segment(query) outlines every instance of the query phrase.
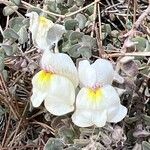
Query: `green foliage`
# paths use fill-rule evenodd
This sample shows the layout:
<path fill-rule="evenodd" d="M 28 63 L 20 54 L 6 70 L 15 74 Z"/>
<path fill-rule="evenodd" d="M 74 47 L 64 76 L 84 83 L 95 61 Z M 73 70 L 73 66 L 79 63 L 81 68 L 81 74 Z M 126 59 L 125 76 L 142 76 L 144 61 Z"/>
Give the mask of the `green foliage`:
<path fill-rule="evenodd" d="M 75 134 L 73 130 L 72 129 L 65 126 L 64 126 L 60 128 L 59 127 L 58 133 L 59 137 L 65 141 L 63 142 L 69 143 L 73 143 L 74 137 L 75 139 Z"/>
<path fill-rule="evenodd" d="M 95 50 L 97 46 L 96 41 L 95 39 L 88 35 L 84 35 L 83 32 L 72 31 L 66 34 L 68 35 L 66 36 L 67 40 L 63 43 L 62 50 L 63 52 L 67 52 L 71 57 L 77 58 L 81 56 L 85 58 L 90 58 L 92 55 L 92 51 L 94 48 Z"/>
<path fill-rule="evenodd" d="M 144 114 L 143 116 L 142 114 L 142 119 L 143 119 L 146 125 L 150 126 L 150 116 Z"/>
<path fill-rule="evenodd" d="M 10 45 L 3 44 L 2 46 L 1 44 L 1 47 L 5 52 L 7 56 L 11 56 L 13 53 L 13 47 Z"/>
<path fill-rule="evenodd" d="M 79 150 L 81 149 L 73 146 L 68 147 L 70 148 L 65 148 L 65 150 Z"/>
<path fill-rule="evenodd" d="M 27 42 L 28 38 L 28 34 L 27 30 L 25 26 L 23 26 L 23 28 L 22 26 L 18 32 L 19 38 L 18 40 L 20 44 L 25 44 L 23 43 Z"/>
<path fill-rule="evenodd" d="M 0 117 L 5 114 L 5 109 L 1 107 L 3 106 L 0 105 Z"/>
<path fill-rule="evenodd" d="M 9 23 L 9 27 L 13 29 L 15 32 L 19 32 L 20 29 L 24 26 L 28 26 L 28 19 L 26 19 L 22 17 L 15 17 L 11 19 L 10 19 Z"/>
<path fill-rule="evenodd" d="M 54 138 L 49 138 L 49 139 L 45 145 L 44 148 L 44 150 L 62 150 L 64 145 L 61 140 L 62 139 Z"/>
<path fill-rule="evenodd" d="M 5 6 L 3 10 L 3 14 L 4 16 L 8 16 L 12 14 L 17 10 L 18 10 L 18 6 L 12 5 L 8 5 L 10 6 Z"/>
<path fill-rule="evenodd" d="M 28 22 L 29 20 L 25 18 L 21 17 L 16 17 L 9 20 L 9 29 L 8 27 L 5 31 L 4 29 L 4 39 L 7 39 L 13 42 L 15 42 L 17 39 L 20 44 L 25 44 L 23 43 L 27 42 L 28 38 L 28 34 L 27 29 L 29 22 Z M 3 44 L 3 48 L 4 46 L 6 50 L 9 54 L 10 55 L 11 55 L 10 52 L 12 48 L 14 50 L 17 47 L 11 48 L 11 45 L 7 46 L 7 44 Z"/>
<path fill-rule="evenodd" d="M 43 110 L 42 106 L 31 112 L 26 111 L 24 117 L 25 119 L 28 113 L 30 122 L 28 126 L 28 120 L 24 119 L 25 123 L 23 129 L 19 127 L 19 142 L 14 140 L 17 147 L 24 146 L 24 143 L 41 144 L 43 147 L 46 140 L 47 142 L 43 150 L 63 150 L 100 149 L 127 149 L 138 143 L 142 148 L 144 150 L 150 150 L 149 135 L 144 137 L 143 131 L 148 132 L 150 124 L 150 106 L 148 101 L 149 95 L 149 78 L 150 74 L 149 57 L 140 56 L 122 66 L 119 71 L 121 75 L 126 81 L 122 84 L 117 84 L 117 88 L 122 88 L 125 92 L 121 98 L 121 103 L 129 109 L 127 117 L 122 122 L 117 124 L 108 124 L 103 128 L 97 128 L 93 127 L 85 128 L 78 128 L 72 124 L 70 117 L 71 113 L 63 116 L 53 116 L 51 113 L 49 120 L 45 120 L 41 114 Z M 2 43 L 0 43 L 0 71 L 3 75 L 5 81 L 9 91 L 13 93 L 12 97 L 14 105 L 19 107 L 14 111 L 23 112 L 21 108 L 25 108 L 27 100 L 28 102 L 31 91 L 31 77 L 40 69 L 39 66 L 40 54 L 33 48 L 34 42 L 30 39 L 29 23 L 29 19 L 25 17 L 21 17 L 20 13 L 24 16 L 26 9 L 25 4 L 21 4 L 21 0 L 8 0 L 9 3 L 3 8 L 3 13 L 8 22 L 2 23 L 2 28 L 1 35 L 3 36 Z M 100 55 L 96 52 L 101 51 L 101 47 L 98 47 L 99 31 L 98 9 L 97 8 L 96 20 L 94 20 L 94 5 L 91 6 L 73 15 L 70 15 L 71 13 L 79 10 L 94 1 L 78 0 L 45 0 L 39 5 L 39 1 L 31 0 L 29 4 L 35 6 L 27 8 L 27 12 L 36 11 L 39 15 L 43 15 L 54 22 L 54 26 L 49 31 L 47 37 L 48 43 L 53 47 L 58 48 L 60 52 L 66 53 L 73 58 L 73 61 L 77 64 L 80 59 L 88 59 L 92 62 Z M 100 7 L 102 34 L 100 38 L 102 39 L 102 45 L 106 53 L 106 57 L 112 61 L 117 70 L 118 61 L 122 56 L 111 57 L 111 53 L 122 54 L 122 47 L 126 38 L 121 38 L 121 35 L 133 28 L 133 9 L 124 7 L 124 5 L 128 5 L 127 1 L 122 2 L 116 1 L 115 6 L 110 9 L 110 5 L 106 3 L 108 2 L 111 4 L 110 0 L 105 3 L 101 2 L 96 8 Z M 146 21 L 150 18 L 146 16 L 139 28 L 137 28 L 139 34 L 132 36 L 131 41 L 137 43 L 129 49 L 125 49 L 127 53 L 138 52 L 150 52 L 150 38 L 148 32 L 149 22 Z M 5 105 L 1 99 L 0 109 L 0 130 L 1 128 L 1 117 L 7 112 L 1 105 Z M 141 14 L 138 13 L 145 11 L 143 9 L 148 6 L 139 1 L 142 8 L 138 6 L 137 17 Z M 50 125 L 54 129 L 53 136 L 50 132 L 47 127 L 44 130 L 41 123 Z M 53 12 L 65 16 L 63 17 L 57 17 L 43 11 L 42 10 Z M 93 21 L 95 21 L 95 28 L 93 37 L 90 36 L 93 25 Z M 141 133 L 137 133 L 136 138 L 134 135 L 135 131 L 140 127 L 142 128 Z M 13 64 L 12 67 L 7 66 L 6 60 L 7 56 L 9 61 Z M 27 61 L 27 67 L 21 70 L 20 66 Z M 121 131 L 117 132 L 114 127 L 120 125 Z M 111 138 L 114 132 L 120 139 Z M 119 21 L 120 19 L 124 25 L 124 29 L 120 28 L 121 24 Z M 143 100 L 134 100 L 135 96 L 139 97 Z M 33 130 L 32 131 L 28 130 L 24 135 L 24 130 L 25 128 Z M 10 128 L 7 134 L 12 133 L 10 132 L 15 130 Z M 37 139 L 35 139 L 34 132 L 36 135 L 40 133 Z M 103 148 L 97 145 L 97 142 L 105 147 Z M 136 84 L 136 80 L 142 83 L 140 85 Z M 9 126 L 14 127 L 11 124 L 12 120 L 10 119 Z M 3 140 L 3 130 L 0 136 Z M 127 84 L 134 84 L 133 88 Z M 31 135 L 34 140 L 28 139 Z M 128 10 L 128 16 L 124 16 Z M 117 18 L 117 24 L 113 19 Z M 13 113 L 11 113 L 10 118 L 13 117 Z M 131 90 L 133 92 L 131 97 L 130 94 Z M 39 124 L 36 124 L 37 117 Z M 18 123 L 15 119 L 15 126 Z M 15 73 L 13 68 L 17 68 Z M 10 140 L 5 139 L 6 143 Z M 5 24 L 9 25 L 5 28 Z M 32 123 L 32 129 L 31 128 L 30 123 Z M 117 83 L 113 82 L 114 86 Z M 107 140 L 110 139 L 110 144 Z M 6 124 L 8 120 L 6 117 Z M 17 103 L 19 99 L 19 105 Z M 22 140 L 27 139 L 27 141 Z"/>
<path fill-rule="evenodd" d="M 4 31 L 4 38 L 7 39 L 11 39 L 16 40 L 20 37 L 19 36 L 13 29 L 9 28 L 5 30 Z"/>
<path fill-rule="evenodd" d="M 79 24 L 78 25 L 81 30 L 85 27 L 87 20 L 87 18 L 85 17 L 86 16 L 80 13 L 78 13 L 75 18 L 75 20 L 77 20 Z"/>
<path fill-rule="evenodd" d="M 150 143 L 145 141 L 143 141 L 142 144 L 142 149 L 145 150 L 150 150 Z"/>
<path fill-rule="evenodd" d="M 110 24 L 106 24 L 102 25 L 102 37 L 103 41 L 110 33 L 111 35 L 111 28 Z"/>
<path fill-rule="evenodd" d="M 4 52 L 2 48 L 0 48 L 0 72 L 2 72 L 4 68 Z"/>
<path fill-rule="evenodd" d="M 11 0 L 11 2 L 12 2 L 16 5 L 20 5 L 21 1 L 22 0 Z"/>
<path fill-rule="evenodd" d="M 73 19 L 69 19 L 65 21 L 65 26 L 66 30 L 72 30 L 76 29 L 77 26 L 78 28 L 78 21 Z"/>
<path fill-rule="evenodd" d="M 136 50 L 141 51 L 141 52 L 144 51 L 150 52 L 150 43 L 146 38 L 138 36 L 135 37 L 130 40 L 137 43 L 135 46 Z"/>

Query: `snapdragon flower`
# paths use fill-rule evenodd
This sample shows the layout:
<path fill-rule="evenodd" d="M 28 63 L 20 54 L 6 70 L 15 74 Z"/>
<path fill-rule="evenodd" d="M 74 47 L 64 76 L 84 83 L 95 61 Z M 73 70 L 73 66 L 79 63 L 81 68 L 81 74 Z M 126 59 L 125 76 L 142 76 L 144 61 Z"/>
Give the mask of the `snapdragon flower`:
<path fill-rule="evenodd" d="M 29 17 L 30 21 L 29 29 L 32 34 L 32 39 L 35 46 L 41 50 L 50 50 L 55 45 L 57 49 L 57 44 L 59 40 L 60 40 L 62 36 L 66 31 L 64 26 L 59 24 L 55 24 L 50 20 L 44 17 L 45 16 L 40 16 L 35 12 L 29 12 L 31 13 L 27 13 L 26 16 Z"/>
<path fill-rule="evenodd" d="M 77 96 L 76 101 L 76 109 L 73 115 L 72 114 L 72 119 L 73 123 L 80 127 L 88 127 L 94 125 L 98 127 L 102 127 L 103 126 L 108 122 L 115 122 L 115 123 L 120 121 L 126 116 L 127 112 L 127 111 L 126 107 L 122 106 L 120 103 L 120 99 L 118 94 L 114 88 L 115 87 L 111 86 L 114 76 L 115 72 L 112 65 L 108 60 L 102 59 L 97 59 L 94 63 L 90 65 L 89 61 L 85 60 L 79 62 L 79 66 L 78 71 L 79 79 L 81 83 L 81 87 L 82 87 Z"/>
<path fill-rule="evenodd" d="M 75 90 L 78 85 L 78 81 L 77 70 L 73 62 L 69 56 L 67 54 L 59 53 L 54 54 L 49 51 L 44 51 L 41 61 L 41 64 L 42 70 L 40 71 L 36 74 L 35 75 L 32 80 L 33 89 L 33 93 L 31 97 L 31 101 L 33 106 L 35 107 L 39 107 L 44 100 L 45 109 L 46 108 L 51 114 L 59 116 L 73 111 L 74 110 L 75 96 Z"/>

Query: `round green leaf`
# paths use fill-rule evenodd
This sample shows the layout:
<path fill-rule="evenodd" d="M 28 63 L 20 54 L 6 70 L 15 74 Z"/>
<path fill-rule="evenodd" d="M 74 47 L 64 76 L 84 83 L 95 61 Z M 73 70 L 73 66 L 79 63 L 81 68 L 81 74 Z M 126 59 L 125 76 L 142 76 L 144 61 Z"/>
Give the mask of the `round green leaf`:
<path fill-rule="evenodd" d="M 73 19 L 70 19 L 65 21 L 65 26 L 66 30 L 72 30 L 76 29 L 76 28 L 78 25 L 78 21 Z"/>
<path fill-rule="evenodd" d="M 78 7 L 79 6 L 83 6 L 85 1 L 83 0 L 75 0 L 75 1 Z"/>
<path fill-rule="evenodd" d="M 67 6 L 70 7 L 74 4 L 74 0 L 67 0 Z"/>
<path fill-rule="evenodd" d="M 8 74 L 7 70 L 3 70 L 2 73 L 5 81 L 7 81 L 8 77 Z"/>
<path fill-rule="evenodd" d="M 74 31 L 70 34 L 69 39 L 69 41 L 72 43 L 75 43 L 82 40 L 80 39 L 82 38 L 84 34 L 81 32 Z M 74 41 L 75 41 L 76 42 L 74 42 Z"/>
<path fill-rule="evenodd" d="M 22 0 L 11 0 L 11 2 L 12 2 L 16 5 L 20 5 L 21 1 Z"/>
<path fill-rule="evenodd" d="M 0 71 L 3 71 L 4 67 L 4 52 L 2 48 L 0 48 Z"/>
<path fill-rule="evenodd" d="M 78 148 L 73 146 L 71 146 L 65 149 L 66 150 L 82 150 Z"/>
<path fill-rule="evenodd" d="M 76 15 L 75 20 L 77 20 L 79 24 L 79 28 L 82 29 L 84 28 L 87 21 L 87 18 L 82 14 L 80 13 Z"/>
<path fill-rule="evenodd" d="M 6 112 L 4 108 L 2 108 L 1 104 L 0 107 L 0 118 L 4 113 L 5 115 L 5 111 Z"/>
<path fill-rule="evenodd" d="M 67 143 L 73 143 L 73 141 L 75 137 L 75 135 L 72 129 L 68 128 L 65 126 L 61 127 L 58 131 L 59 136 L 61 139 L 65 139 L 63 140 Z"/>
<path fill-rule="evenodd" d="M 103 32 L 107 33 L 108 34 L 106 35 L 111 34 L 111 28 L 110 24 L 106 24 L 102 25 L 102 32 Z"/>
<path fill-rule="evenodd" d="M 150 143 L 149 142 L 143 141 L 142 144 L 142 150 L 150 150 Z"/>
<path fill-rule="evenodd" d="M 80 53 L 82 57 L 89 59 L 92 55 L 91 49 L 87 46 L 83 46 L 78 49 L 78 50 Z"/>
<path fill-rule="evenodd" d="M 66 52 L 70 49 L 71 45 L 70 42 L 65 42 L 67 43 L 64 43 L 62 48 L 62 52 Z"/>
<path fill-rule="evenodd" d="M 18 6 L 7 6 L 5 7 L 4 7 L 3 11 L 3 15 L 6 16 L 8 16 L 14 13 L 16 9 L 17 10 L 18 10 Z"/>
<path fill-rule="evenodd" d="M 9 22 L 9 27 L 13 29 L 14 31 L 18 32 L 21 28 L 23 26 L 28 24 L 27 20 L 28 22 L 28 19 L 24 19 L 23 17 L 14 17 L 16 18 L 12 18 Z"/>
<path fill-rule="evenodd" d="M 150 116 L 149 116 L 145 114 L 143 116 L 142 114 L 142 119 L 143 119 L 145 124 L 148 126 L 150 126 Z"/>
<path fill-rule="evenodd" d="M 86 9 L 86 12 L 90 17 L 93 13 L 94 9 L 94 5 L 91 6 Z"/>
<path fill-rule="evenodd" d="M 81 44 L 82 46 L 86 46 L 90 47 L 90 49 L 96 48 L 97 46 L 96 39 L 91 37 L 92 36 L 86 35 L 85 34 L 82 38 L 82 43 Z"/>
<path fill-rule="evenodd" d="M 44 147 L 44 150 L 62 150 L 64 145 L 63 144 L 61 140 L 62 139 L 54 138 L 50 138 L 47 142 Z"/>
<path fill-rule="evenodd" d="M 4 38 L 8 39 L 12 39 L 11 38 L 16 40 L 17 38 L 18 40 L 19 36 L 13 29 L 9 28 L 5 30 L 4 31 Z"/>
<path fill-rule="evenodd" d="M 7 56 L 11 56 L 13 53 L 13 47 L 11 45 L 7 45 L 3 44 L 1 47 L 3 48 Z"/>
<path fill-rule="evenodd" d="M 135 45 L 135 48 L 139 51 L 150 51 L 150 44 L 147 39 L 144 38 L 139 36 L 137 36 L 133 38 L 132 37 L 131 41 L 136 42 L 138 43 Z"/>
<path fill-rule="evenodd" d="M 25 44 L 23 43 L 27 42 L 28 38 L 28 33 L 25 27 L 22 27 L 19 31 L 18 33 L 19 37 L 18 41 L 19 41 L 20 44 Z"/>
<path fill-rule="evenodd" d="M 72 57 L 77 58 L 80 56 L 80 51 L 79 53 L 78 49 L 80 46 L 80 44 L 76 44 L 74 45 L 71 47 L 70 47 L 69 51 L 66 52 Z"/>
<path fill-rule="evenodd" d="M 68 12 L 71 12 L 69 13 L 77 11 L 79 8 L 78 6 L 74 5 L 69 9 L 68 8 Z"/>

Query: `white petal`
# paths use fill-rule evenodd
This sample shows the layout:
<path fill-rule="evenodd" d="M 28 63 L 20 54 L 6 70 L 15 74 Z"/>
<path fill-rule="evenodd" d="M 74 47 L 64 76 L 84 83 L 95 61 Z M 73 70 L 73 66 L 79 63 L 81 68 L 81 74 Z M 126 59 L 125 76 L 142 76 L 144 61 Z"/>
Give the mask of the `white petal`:
<path fill-rule="evenodd" d="M 63 115 L 72 111 L 73 111 L 74 107 L 75 97 L 75 90 L 73 85 L 71 81 L 64 77 L 63 76 L 55 75 L 52 81 L 51 80 L 51 85 L 49 91 L 49 93 L 45 100 L 45 106 L 48 111 L 53 114 L 58 116 Z"/>
<path fill-rule="evenodd" d="M 31 100 L 33 107 L 39 107 L 45 98 L 47 94 L 46 92 L 42 92 L 39 90 L 34 90 L 33 88 L 33 93 L 31 97 Z"/>
<path fill-rule="evenodd" d="M 107 103 L 104 103 L 103 95 L 104 93 L 99 88 L 99 90 L 95 96 L 94 93 L 92 90 L 93 89 L 83 88 L 79 91 L 79 92 L 76 99 L 76 110 L 72 117 L 73 122 L 78 126 L 83 127 L 88 127 L 94 125 L 100 126 L 104 126 L 106 122 L 107 116 L 105 108 L 107 107 L 106 104 Z"/>
<path fill-rule="evenodd" d="M 104 95 L 103 98 L 106 104 L 107 104 L 107 108 L 113 107 L 114 106 L 118 106 L 120 103 L 120 99 L 118 94 L 114 87 L 110 86 L 112 85 L 107 85 L 103 87 L 102 86 L 103 92 L 104 94 L 102 95 Z"/>
<path fill-rule="evenodd" d="M 93 91 L 92 89 L 86 88 L 82 88 L 79 92 L 76 99 L 76 108 L 79 109 L 85 109 L 100 110 L 107 109 L 113 106 L 115 107 L 119 105 L 120 103 L 120 99 L 117 92 L 116 91 L 112 86 L 108 85 L 106 86 L 105 86 L 101 88 L 97 89 L 97 91 Z"/>
<path fill-rule="evenodd" d="M 36 43 L 38 47 L 39 48 L 44 50 L 48 50 L 52 48 L 53 45 L 54 44 L 48 41 L 48 37 L 46 36 L 48 36 L 48 32 L 54 25 L 54 24 L 51 20 L 44 18 L 46 17 L 40 16 L 39 19 L 39 24 L 36 37 L 35 40 L 36 38 Z"/>
<path fill-rule="evenodd" d="M 111 119 L 118 113 L 120 106 L 120 99 L 117 92 L 116 91 L 112 86 L 108 85 L 97 89 L 82 88 L 79 92 L 76 99 L 76 110 L 73 116 L 73 121 L 76 125 L 81 126 L 90 126 L 95 124 L 96 126 L 101 127 L 105 125 L 106 121 L 115 121 Z M 117 119 L 118 116 L 114 118 L 115 119 Z M 87 114 L 88 114 L 86 117 L 84 116 Z"/>
<path fill-rule="evenodd" d="M 74 124 L 80 127 L 88 127 L 94 125 L 98 126 L 96 127 L 101 127 L 105 125 L 107 120 L 107 111 L 105 110 L 92 110 L 88 109 L 90 110 L 82 109 L 77 109 L 73 114 L 72 116 L 72 120 Z"/>
<path fill-rule="evenodd" d="M 67 54 L 59 53 L 54 54 L 49 51 L 44 51 L 41 61 L 42 68 L 43 68 L 49 71 L 52 71 L 58 74 L 66 77 L 71 80 L 71 81 L 76 89 L 77 85 L 78 87 L 78 81 L 79 83 L 78 79 L 77 70 L 72 60 Z"/>
<path fill-rule="evenodd" d="M 40 16 L 35 12 L 32 12 L 25 15 L 30 18 L 30 23 L 29 30 L 31 31 L 32 35 L 32 39 L 36 47 L 37 47 L 43 50 L 48 49 L 50 49 L 52 47 L 53 43 L 49 43 L 47 40 L 47 35 L 50 28 L 54 26 L 54 24 L 51 20 L 44 18 L 46 17 Z"/>
<path fill-rule="evenodd" d="M 93 105 L 94 99 L 92 102 L 91 98 L 90 100 L 88 94 L 89 96 L 89 90 L 91 89 L 86 88 L 82 88 L 79 92 L 76 98 L 76 109 L 79 110 L 89 110 L 93 109 L 94 106 Z"/>
<path fill-rule="evenodd" d="M 80 127 L 88 127 L 94 125 L 92 121 L 92 119 L 91 112 L 87 110 L 77 110 L 73 113 L 72 118 L 72 120 L 74 124 Z"/>
<path fill-rule="evenodd" d="M 72 116 L 72 120 L 74 124 L 80 127 L 89 127 L 93 125 L 96 125 L 98 127 L 102 127 L 106 124 L 107 116 L 106 110 L 102 111 L 96 111 L 80 110 L 76 110 Z"/>
<path fill-rule="evenodd" d="M 101 111 L 103 110 L 99 111 L 93 111 L 92 114 L 93 118 L 93 122 L 97 127 L 101 127 L 105 126 L 107 119 L 107 111 L 105 110 Z"/>
<path fill-rule="evenodd" d="M 54 115 L 59 116 L 66 114 L 73 111 L 74 110 L 74 106 L 72 105 L 68 105 L 64 104 L 61 102 L 57 102 L 58 98 L 54 97 L 48 97 L 44 102 L 45 107 L 50 113 Z M 56 99 L 56 103 L 55 101 Z"/>
<path fill-rule="evenodd" d="M 114 116 L 113 115 L 111 119 L 110 117 L 108 121 L 111 122 L 115 122 L 116 123 L 120 121 L 126 116 L 127 112 L 127 108 L 121 105 L 120 105 L 118 109 L 117 108 L 117 112 L 116 110 Z M 112 112 L 109 112 L 109 114 L 112 113 Z M 114 113 L 115 112 L 113 112 L 113 113 Z"/>
<path fill-rule="evenodd" d="M 83 86 L 88 87 L 93 87 L 96 83 L 96 74 L 95 69 L 92 68 L 89 62 L 90 61 L 84 60 L 79 62 L 78 72 L 80 81 Z"/>
<path fill-rule="evenodd" d="M 50 73 L 46 73 L 46 72 L 42 70 L 43 71 L 41 71 L 34 75 L 34 76 L 32 80 L 33 89 L 33 93 L 31 97 L 31 101 L 33 106 L 35 107 L 39 107 L 47 95 L 50 87 L 51 85 L 51 81 L 53 77 L 54 76 Z"/>
<path fill-rule="evenodd" d="M 96 73 L 97 83 L 101 86 L 107 84 L 111 84 L 113 80 L 114 76 L 114 70 L 112 65 L 108 60 L 102 59 L 97 59 L 91 66 L 95 69 Z"/>

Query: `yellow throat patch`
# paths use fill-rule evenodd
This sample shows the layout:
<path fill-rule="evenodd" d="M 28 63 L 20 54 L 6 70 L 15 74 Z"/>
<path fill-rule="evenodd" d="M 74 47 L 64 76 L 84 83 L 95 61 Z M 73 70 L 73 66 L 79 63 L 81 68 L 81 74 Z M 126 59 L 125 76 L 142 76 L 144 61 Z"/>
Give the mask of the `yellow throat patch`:
<path fill-rule="evenodd" d="M 40 16 L 39 19 L 39 24 L 42 26 L 48 26 L 49 22 L 50 21 L 46 18 L 42 16 Z"/>
<path fill-rule="evenodd" d="M 97 89 L 93 89 L 89 88 L 88 91 L 88 97 L 91 101 L 96 102 L 94 101 L 98 101 L 102 98 L 103 94 L 103 90 L 100 88 Z"/>
<path fill-rule="evenodd" d="M 54 74 L 50 72 L 47 72 L 43 70 L 40 70 L 42 71 L 38 72 L 37 82 L 42 86 L 47 86 L 48 83 L 49 85 L 49 83 L 52 79 Z"/>

